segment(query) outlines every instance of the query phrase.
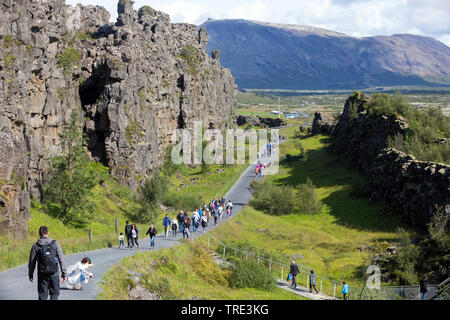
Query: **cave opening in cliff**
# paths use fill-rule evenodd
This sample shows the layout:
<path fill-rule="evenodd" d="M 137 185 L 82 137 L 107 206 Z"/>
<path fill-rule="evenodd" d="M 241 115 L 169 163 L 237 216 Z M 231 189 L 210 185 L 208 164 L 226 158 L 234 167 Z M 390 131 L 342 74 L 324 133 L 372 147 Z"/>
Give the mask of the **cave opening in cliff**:
<path fill-rule="evenodd" d="M 106 166 L 108 166 L 108 162 L 105 143 L 110 125 L 109 118 L 107 112 L 107 96 L 104 92 L 110 75 L 110 70 L 107 64 L 102 64 L 93 72 L 91 76 L 80 85 L 79 92 L 80 99 L 85 116 L 85 124 L 84 131 L 87 137 L 88 149 L 90 152 L 93 159 L 102 163 Z"/>

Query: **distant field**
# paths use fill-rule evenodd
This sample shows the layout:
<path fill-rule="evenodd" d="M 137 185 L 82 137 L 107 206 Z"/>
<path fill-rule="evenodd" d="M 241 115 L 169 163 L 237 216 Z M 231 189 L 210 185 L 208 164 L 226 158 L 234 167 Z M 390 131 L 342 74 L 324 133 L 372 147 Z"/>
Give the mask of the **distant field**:
<path fill-rule="evenodd" d="M 246 115 L 278 117 L 275 115 L 270 115 L 270 110 L 278 110 L 278 99 L 280 96 L 280 106 L 282 111 L 291 111 L 293 110 L 306 112 L 312 117 L 315 111 L 329 114 L 342 112 L 345 102 L 351 91 L 338 93 L 321 91 L 317 92 L 309 91 L 302 92 L 296 91 L 288 91 L 289 95 L 282 91 L 259 91 L 254 90 L 247 92 L 239 92 L 237 95 L 237 114 Z M 446 115 L 450 115 L 450 87 L 433 90 L 427 91 L 424 88 L 422 93 L 407 91 L 402 92 L 406 99 L 413 105 L 426 108 L 431 107 L 441 107 Z M 372 90 L 364 93 L 369 95 L 376 92 Z"/>

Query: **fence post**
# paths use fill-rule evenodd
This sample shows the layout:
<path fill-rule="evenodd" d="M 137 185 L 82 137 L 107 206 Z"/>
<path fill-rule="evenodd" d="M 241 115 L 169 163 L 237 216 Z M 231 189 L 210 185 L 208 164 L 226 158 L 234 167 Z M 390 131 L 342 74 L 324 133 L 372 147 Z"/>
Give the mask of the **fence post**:
<path fill-rule="evenodd" d="M 226 248 L 224 244 L 224 247 L 223 256 L 225 260 L 226 251 Z"/>
<path fill-rule="evenodd" d="M 91 242 L 92 238 L 92 229 L 89 229 L 89 242 Z"/>
<path fill-rule="evenodd" d="M 236 261 L 236 250 L 235 248 L 234 257 L 234 261 Z"/>
<path fill-rule="evenodd" d="M 309 280 L 308 282 L 309 278 L 309 274 L 307 274 L 306 279 L 306 288 L 309 289 Z"/>
<path fill-rule="evenodd" d="M 118 231 L 118 218 L 115 218 L 115 232 L 117 235 Z"/>
<path fill-rule="evenodd" d="M 320 288 L 320 292 L 322 292 L 322 280 L 321 278 Z"/>
<path fill-rule="evenodd" d="M 284 265 L 282 263 L 281 268 L 281 280 L 283 280 L 284 279 L 283 274 L 283 269 Z"/>
<path fill-rule="evenodd" d="M 271 271 L 271 261 L 269 264 L 269 271 Z"/>
<path fill-rule="evenodd" d="M 208 235 L 208 249 L 210 246 L 210 239 L 211 235 L 209 233 Z"/>
<path fill-rule="evenodd" d="M 333 297 L 337 296 L 336 295 L 336 283 L 334 283 L 334 292 Z"/>
<path fill-rule="evenodd" d="M 260 260 L 259 256 L 257 261 L 258 263 L 259 265 Z"/>

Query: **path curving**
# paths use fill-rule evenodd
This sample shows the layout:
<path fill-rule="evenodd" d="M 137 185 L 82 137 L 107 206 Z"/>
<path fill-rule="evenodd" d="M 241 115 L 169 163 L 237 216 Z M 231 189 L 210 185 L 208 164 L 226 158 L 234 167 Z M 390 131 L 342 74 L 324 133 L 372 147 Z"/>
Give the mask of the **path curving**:
<path fill-rule="evenodd" d="M 86 252 L 77 253 L 64 256 L 64 262 L 66 266 L 76 263 L 86 256 L 90 257 L 94 265 L 90 270 L 94 275 L 81 291 L 65 289 L 65 285 L 61 283 L 60 300 L 95 300 L 101 289 L 99 284 L 104 275 L 110 267 L 119 263 L 122 258 L 134 255 L 137 252 L 146 252 L 150 251 L 150 241 L 148 237 L 139 241 L 140 249 L 133 249 L 113 247 Z M 35 279 L 33 283 L 29 282 L 28 277 L 28 264 L 23 265 L 4 271 L 0 273 L 0 300 L 35 300 L 38 298 L 37 291 L 37 278 L 35 270 Z M 251 181 L 256 178 L 255 171 L 255 163 L 249 166 L 241 175 L 237 182 L 234 184 L 225 196 L 227 203 L 230 199 L 233 204 L 232 216 L 223 215 L 221 223 L 233 217 L 247 205 L 252 196 L 249 186 Z M 161 221 L 161 225 L 154 225 L 158 231 L 155 241 L 155 250 L 171 247 L 180 243 L 179 239 L 182 239 L 182 234 L 178 233 L 176 237 L 172 237 L 172 233 L 170 230 L 168 238 L 164 238 L 164 229 Z M 140 234 L 144 235 L 147 230 L 148 226 L 140 228 Z M 206 229 L 206 232 L 216 228 L 212 222 Z M 201 226 L 194 236 L 199 236 L 203 234 Z M 263 163 L 268 163 L 268 158 L 263 156 L 261 159 Z"/>

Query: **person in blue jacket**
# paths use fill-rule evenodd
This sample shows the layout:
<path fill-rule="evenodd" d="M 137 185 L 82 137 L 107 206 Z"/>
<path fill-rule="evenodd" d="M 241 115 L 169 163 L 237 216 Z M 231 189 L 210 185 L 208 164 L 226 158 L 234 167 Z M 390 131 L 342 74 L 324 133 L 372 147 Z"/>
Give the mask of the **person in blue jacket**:
<path fill-rule="evenodd" d="M 165 231 L 165 236 L 167 239 L 169 231 L 169 229 L 170 225 L 171 227 L 171 220 L 168 215 L 167 213 L 163 220 L 163 224 Z"/>
<path fill-rule="evenodd" d="M 343 293 L 344 300 L 348 300 L 348 296 L 349 290 L 348 286 L 344 280 L 343 284 L 342 295 Z"/>

